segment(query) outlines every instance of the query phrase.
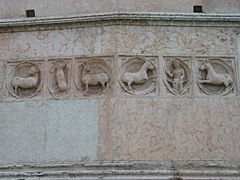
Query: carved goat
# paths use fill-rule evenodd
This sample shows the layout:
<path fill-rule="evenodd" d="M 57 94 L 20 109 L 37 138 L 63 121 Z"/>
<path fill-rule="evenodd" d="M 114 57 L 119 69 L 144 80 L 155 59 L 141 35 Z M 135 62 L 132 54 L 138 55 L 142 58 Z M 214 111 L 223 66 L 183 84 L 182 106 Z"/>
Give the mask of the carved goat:
<path fill-rule="evenodd" d="M 222 83 L 225 87 L 229 86 L 229 84 L 233 83 L 233 79 L 232 78 L 229 74 L 225 73 L 224 74 L 216 73 L 213 68 L 211 64 L 209 62 L 205 62 L 200 66 L 200 70 L 206 70 L 207 72 L 206 79 L 198 81 L 201 83 L 206 83 L 216 85 L 222 85 Z"/>
<path fill-rule="evenodd" d="M 14 89 L 15 94 L 19 93 L 18 92 L 18 88 L 27 89 L 29 89 L 36 88 L 36 87 L 38 83 L 39 78 L 39 74 L 40 70 L 37 67 L 33 66 L 29 69 L 28 73 L 29 77 L 24 77 L 26 78 L 20 77 L 14 77 L 11 82 L 12 85 Z"/>
<path fill-rule="evenodd" d="M 83 68 L 82 81 L 85 86 L 85 92 L 87 92 L 89 87 L 89 85 L 95 86 L 100 84 L 102 86 L 103 92 L 106 89 L 107 85 L 108 81 L 109 83 L 109 78 L 107 74 L 105 73 L 91 73 L 91 68 L 89 64 L 88 63 L 84 63 L 83 66 Z"/>
<path fill-rule="evenodd" d="M 122 82 L 123 82 L 127 84 L 130 91 L 132 91 L 132 89 L 131 85 L 134 84 L 142 84 L 146 82 L 149 78 L 147 72 L 147 70 L 154 70 L 154 66 L 153 65 L 150 61 L 146 61 L 141 67 L 139 71 L 137 72 L 127 72 L 123 74 L 121 78 Z"/>

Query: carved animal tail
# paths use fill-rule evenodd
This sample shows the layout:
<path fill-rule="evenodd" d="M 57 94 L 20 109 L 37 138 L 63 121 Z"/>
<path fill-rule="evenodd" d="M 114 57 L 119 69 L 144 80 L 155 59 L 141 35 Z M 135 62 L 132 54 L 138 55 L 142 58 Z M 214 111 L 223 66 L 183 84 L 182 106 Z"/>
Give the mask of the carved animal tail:
<path fill-rule="evenodd" d="M 86 70 L 85 71 L 84 67 L 85 69 L 84 64 L 82 64 L 82 70 L 80 76 L 81 76 L 80 80 L 80 84 L 84 85 L 85 86 L 87 86 L 83 83 L 83 79 L 82 81 L 84 75 L 87 73 L 85 72 Z M 85 90 L 85 87 L 84 88 L 80 85 L 80 87 L 82 87 L 81 89 Z"/>
<path fill-rule="evenodd" d="M 109 76 L 108 79 L 105 85 L 106 87 L 105 86 L 106 90 L 109 89 L 111 80 Z M 107 76 L 108 76 L 108 75 L 107 74 Z"/>

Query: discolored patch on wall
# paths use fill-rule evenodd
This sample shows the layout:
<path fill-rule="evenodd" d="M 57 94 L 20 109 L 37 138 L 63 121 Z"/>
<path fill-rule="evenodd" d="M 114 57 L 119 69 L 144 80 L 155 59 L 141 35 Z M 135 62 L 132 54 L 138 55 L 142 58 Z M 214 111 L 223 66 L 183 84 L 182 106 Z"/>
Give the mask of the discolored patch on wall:
<path fill-rule="evenodd" d="M 33 163 L 61 163 L 87 161 L 92 161 L 97 159 L 98 124 L 99 111 L 98 110 L 98 100 L 60 100 L 56 101 L 52 100 L 44 101 L 6 102 L 0 102 L 0 112 L 1 116 L 0 121 L 0 139 L 1 143 L 0 150 L 0 164 Z"/>

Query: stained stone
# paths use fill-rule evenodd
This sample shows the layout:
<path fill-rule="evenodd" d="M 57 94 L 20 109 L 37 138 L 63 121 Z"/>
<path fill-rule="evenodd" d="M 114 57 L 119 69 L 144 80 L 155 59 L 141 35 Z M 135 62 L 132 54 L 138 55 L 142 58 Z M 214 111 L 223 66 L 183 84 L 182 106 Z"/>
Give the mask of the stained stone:
<path fill-rule="evenodd" d="M 1 0 L 0 5 L 0 179 L 181 179 L 240 179 L 240 70 L 240 0 L 195 0 L 122 0 L 116 1 L 88 0 L 27 0 L 17 1 Z M 34 10 L 36 17 L 26 17 L 26 10 Z M 203 12 L 193 12 L 196 6 Z"/>

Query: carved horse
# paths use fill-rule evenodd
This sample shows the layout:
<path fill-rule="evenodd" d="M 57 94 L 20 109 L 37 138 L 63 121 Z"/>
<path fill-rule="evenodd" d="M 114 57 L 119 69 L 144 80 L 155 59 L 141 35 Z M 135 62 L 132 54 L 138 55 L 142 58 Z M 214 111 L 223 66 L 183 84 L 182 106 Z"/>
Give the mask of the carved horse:
<path fill-rule="evenodd" d="M 134 84 L 142 84 L 146 82 L 149 78 L 147 72 L 147 70 L 154 70 L 155 67 L 153 65 L 150 61 L 146 61 L 141 67 L 139 71 L 137 72 L 127 72 L 123 74 L 121 78 L 122 82 L 126 83 L 127 84 L 130 91 L 132 91 L 132 89 L 131 85 Z"/>
<path fill-rule="evenodd" d="M 15 94 L 19 93 L 18 92 L 18 88 L 27 89 L 29 89 L 36 88 L 38 83 L 39 78 L 39 74 L 40 70 L 35 66 L 30 67 L 28 73 L 29 77 L 14 77 L 11 82 L 12 85 L 14 89 Z"/>
<path fill-rule="evenodd" d="M 226 73 L 222 74 L 218 73 L 215 72 L 212 66 L 209 62 L 205 62 L 200 66 L 200 70 L 206 70 L 207 73 L 206 78 L 206 79 L 198 81 L 201 83 L 206 83 L 216 85 L 222 85 L 222 83 L 225 87 L 229 86 L 229 84 L 233 83 L 233 81 L 232 77 L 228 74 Z"/>
<path fill-rule="evenodd" d="M 105 73 L 91 73 L 90 70 L 91 72 L 91 68 L 89 64 L 90 63 L 84 63 L 83 66 L 82 81 L 85 86 L 85 92 L 89 91 L 88 90 L 89 85 L 95 86 L 99 84 L 102 86 L 103 91 L 105 90 L 107 86 L 107 82 L 109 81 L 109 78 L 107 74 Z"/>

